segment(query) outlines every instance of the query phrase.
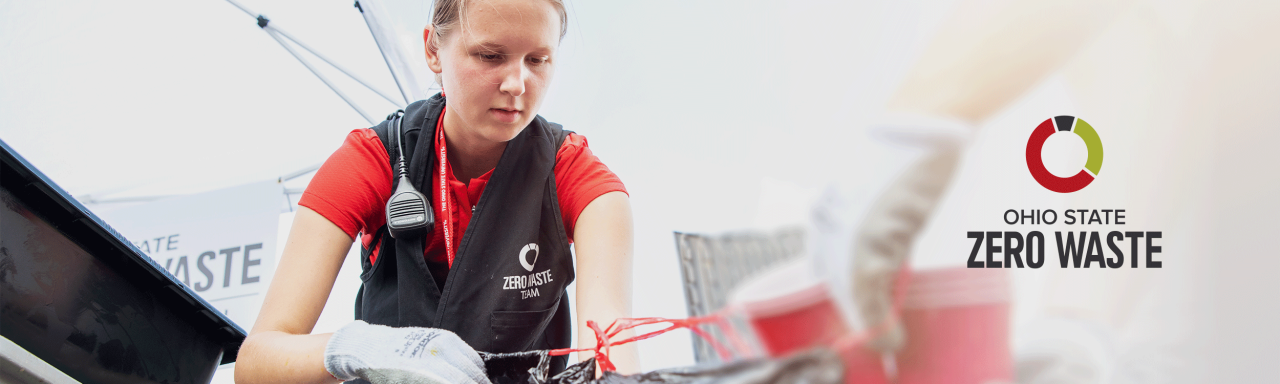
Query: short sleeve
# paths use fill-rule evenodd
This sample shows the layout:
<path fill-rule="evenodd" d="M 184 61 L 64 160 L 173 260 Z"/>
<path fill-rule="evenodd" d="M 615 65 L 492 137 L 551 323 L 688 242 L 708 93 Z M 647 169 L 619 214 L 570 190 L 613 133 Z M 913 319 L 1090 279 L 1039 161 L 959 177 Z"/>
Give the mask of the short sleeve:
<path fill-rule="evenodd" d="M 558 151 L 554 170 L 557 194 L 566 231 L 571 242 L 576 222 L 583 209 L 598 197 L 609 192 L 620 191 L 626 193 L 626 189 L 619 177 L 594 155 L 589 148 L 585 137 L 571 132 Z"/>
<path fill-rule="evenodd" d="M 309 183 L 298 203 L 318 213 L 336 225 L 354 240 L 359 232 L 369 233 L 385 224 L 384 206 L 391 193 L 391 180 L 392 174 L 388 156 L 384 147 L 372 129 L 356 129 L 349 133 L 340 148 L 327 159 Z"/>

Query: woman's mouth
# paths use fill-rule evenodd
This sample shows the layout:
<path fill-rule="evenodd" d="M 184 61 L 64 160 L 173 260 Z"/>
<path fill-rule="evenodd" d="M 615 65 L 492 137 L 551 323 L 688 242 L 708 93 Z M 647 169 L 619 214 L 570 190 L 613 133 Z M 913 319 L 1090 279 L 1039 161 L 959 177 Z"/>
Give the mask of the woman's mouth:
<path fill-rule="evenodd" d="M 491 115 L 499 121 L 505 123 L 512 123 L 516 122 L 519 116 L 520 112 L 519 110 L 512 109 L 492 108 L 489 111 Z"/>

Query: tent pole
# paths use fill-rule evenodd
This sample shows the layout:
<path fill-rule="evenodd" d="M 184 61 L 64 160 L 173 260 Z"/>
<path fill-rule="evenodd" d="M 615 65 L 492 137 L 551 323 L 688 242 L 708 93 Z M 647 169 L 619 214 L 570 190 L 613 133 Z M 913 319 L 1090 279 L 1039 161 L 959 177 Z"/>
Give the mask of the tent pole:
<path fill-rule="evenodd" d="M 276 35 L 273 30 L 268 29 L 264 29 L 266 32 L 318 78 L 337 95 L 365 119 L 370 125 L 374 125 L 376 121 L 372 118 L 326 78 L 309 63 L 305 60 L 291 47 L 281 37 Z"/>
<path fill-rule="evenodd" d="M 273 25 L 268 25 L 263 29 L 271 29 L 282 36 L 310 53 L 341 72 L 394 105 L 398 105 L 398 101 L 393 100 L 393 98 L 380 90 L 375 88 L 367 82 L 352 73 L 343 67 L 338 65 L 331 60 L 306 45 L 283 30 Z"/>
<path fill-rule="evenodd" d="M 394 67 L 390 62 L 382 43 L 374 29 L 373 25 L 370 21 L 371 16 L 366 13 L 363 8 L 357 0 L 354 6 L 359 10 L 369 29 L 374 40 L 377 45 L 382 56 L 403 98 L 406 105 L 410 103 L 410 100 L 401 83 Z"/>

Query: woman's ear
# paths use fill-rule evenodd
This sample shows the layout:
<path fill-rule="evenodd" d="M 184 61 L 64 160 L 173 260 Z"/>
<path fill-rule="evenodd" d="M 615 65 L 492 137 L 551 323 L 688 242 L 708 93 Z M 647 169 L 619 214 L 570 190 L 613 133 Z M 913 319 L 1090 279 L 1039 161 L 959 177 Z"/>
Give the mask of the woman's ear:
<path fill-rule="evenodd" d="M 439 55 L 439 47 L 435 45 L 431 37 L 433 32 L 434 32 L 432 26 L 427 26 L 424 30 L 423 36 L 424 42 L 424 47 L 426 56 L 426 60 L 429 67 L 433 72 L 438 74 L 442 72 Z"/>

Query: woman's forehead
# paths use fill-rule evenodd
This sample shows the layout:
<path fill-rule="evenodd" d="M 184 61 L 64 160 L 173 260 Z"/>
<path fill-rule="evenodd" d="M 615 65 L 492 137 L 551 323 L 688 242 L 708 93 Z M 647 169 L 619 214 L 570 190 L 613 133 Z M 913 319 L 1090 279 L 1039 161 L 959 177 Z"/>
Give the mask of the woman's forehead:
<path fill-rule="evenodd" d="M 469 0 L 462 18 L 462 33 L 469 45 L 478 45 L 488 48 L 517 48 L 552 49 L 558 44 L 560 28 L 559 14 L 550 2 L 539 0 Z"/>

